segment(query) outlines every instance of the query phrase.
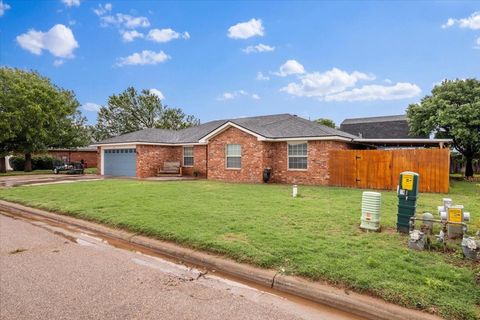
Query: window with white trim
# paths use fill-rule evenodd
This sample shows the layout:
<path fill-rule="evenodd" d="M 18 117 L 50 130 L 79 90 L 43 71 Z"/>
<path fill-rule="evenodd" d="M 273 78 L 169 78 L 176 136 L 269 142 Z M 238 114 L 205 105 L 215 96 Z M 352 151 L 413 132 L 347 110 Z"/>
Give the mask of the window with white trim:
<path fill-rule="evenodd" d="M 306 141 L 302 143 L 288 143 L 288 169 L 295 170 L 303 170 L 307 169 L 308 155 L 308 146 Z"/>
<path fill-rule="evenodd" d="M 193 148 L 192 146 L 186 146 L 184 147 L 183 148 L 183 166 L 185 167 L 189 167 L 193 166 L 194 163 Z"/>
<path fill-rule="evenodd" d="M 226 168 L 233 169 L 240 169 L 241 167 L 241 145 L 237 144 L 227 144 L 226 147 Z"/>

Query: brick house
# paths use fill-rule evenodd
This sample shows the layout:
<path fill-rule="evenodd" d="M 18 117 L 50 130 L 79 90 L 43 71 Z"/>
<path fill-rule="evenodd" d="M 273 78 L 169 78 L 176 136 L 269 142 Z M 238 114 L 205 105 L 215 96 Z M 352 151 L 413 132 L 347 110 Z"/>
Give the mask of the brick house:
<path fill-rule="evenodd" d="M 94 168 L 98 166 L 97 161 L 97 148 L 88 146 L 90 147 L 83 147 L 71 149 L 63 149 L 57 148 L 48 150 L 47 154 L 56 158 L 64 163 L 77 162 L 83 161 L 87 168 Z"/>
<path fill-rule="evenodd" d="M 262 116 L 213 121 L 197 126 L 177 131 L 158 129 L 147 129 L 118 136 L 96 143 L 98 162 L 98 173 L 102 175 L 119 176 L 130 176 L 141 178 L 156 176 L 158 170 L 168 161 L 176 161 L 181 163 L 183 175 L 200 177 L 215 180 L 243 182 L 263 182 L 263 169 L 270 168 L 272 173 L 269 182 L 327 185 L 329 177 L 329 154 L 331 150 L 355 149 L 361 147 L 355 140 L 358 136 L 335 129 L 289 114 Z"/>

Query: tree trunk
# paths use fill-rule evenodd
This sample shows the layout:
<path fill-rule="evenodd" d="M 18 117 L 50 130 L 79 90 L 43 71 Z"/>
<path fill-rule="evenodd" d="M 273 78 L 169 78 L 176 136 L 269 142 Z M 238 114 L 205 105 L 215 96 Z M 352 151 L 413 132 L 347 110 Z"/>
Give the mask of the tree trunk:
<path fill-rule="evenodd" d="M 465 177 L 468 179 L 472 178 L 474 174 L 473 169 L 473 157 L 466 157 Z"/>
<path fill-rule="evenodd" d="M 25 156 L 25 162 L 24 171 L 27 172 L 31 172 L 32 170 L 32 157 L 31 153 L 26 153 Z"/>
<path fill-rule="evenodd" d="M 6 173 L 6 157 L 4 156 L 2 157 L 0 157 L 0 173 Z"/>

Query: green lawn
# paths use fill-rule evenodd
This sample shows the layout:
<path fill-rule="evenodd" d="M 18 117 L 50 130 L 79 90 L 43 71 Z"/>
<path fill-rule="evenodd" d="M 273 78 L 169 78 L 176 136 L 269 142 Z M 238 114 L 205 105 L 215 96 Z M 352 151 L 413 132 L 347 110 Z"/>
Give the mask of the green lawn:
<path fill-rule="evenodd" d="M 47 169 L 43 170 L 35 170 L 30 172 L 20 171 L 9 171 L 5 173 L 0 173 L 0 177 L 5 176 L 27 175 L 49 174 L 53 174 L 53 170 Z M 97 168 L 86 168 L 84 171 L 85 174 L 96 174 L 97 170 Z"/>
<path fill-rule="evenodd" d="M 227 255 L 237 260 L 318 280 L 323 279 L 334 285 L 365 292 L 408 307 L 434 311 L 448 319 L 479 319 L 480 301 L 480 267 L 473 262 L 465 261 L 459 251 L 448 254 L 437 252 L 418 252 L 407 249 L 407 237 L 394 232 L 397 200 L 394 192 L 382 192 L 382 233 L 366 233 L 359 230 L 361 190 L 329 187 L 299 187 L 300 197 L 295 199 L 290 197 L 291 187 L 287 185 L 267 185 L 233 184 L 205 181 L 151 182 L 131 180 L 105 180 L 92 182 L 21 187 L 0 190 L 0 198 L 53 210 L 160 238 L 174 241 L 186 245 Z M 454 181 L 449 195 L 456 203 L 463 204 L 471 213 L 478 229 L 480 216 L 480 184 Z M 418 211 L 435 211 L 444 194 L 421 194 Z"/>
<path fill-rule="evenodd" d="M 86 168 L 84 171 L 85 174 L 96 174 L 97 172 L 97 168 Z"/>
<path fill-rule="evenodd" d="M 48 169 L 46 170 L 35 170 L 30 172 L 20 171 L 8 171 L 5 173 L 0 173 L 0 177 L 3 176 L 7 176 L 26 175 L 30 175 L 47 174 L 51 174 L 52 172 L 52 170 L 48 170 Z"/>

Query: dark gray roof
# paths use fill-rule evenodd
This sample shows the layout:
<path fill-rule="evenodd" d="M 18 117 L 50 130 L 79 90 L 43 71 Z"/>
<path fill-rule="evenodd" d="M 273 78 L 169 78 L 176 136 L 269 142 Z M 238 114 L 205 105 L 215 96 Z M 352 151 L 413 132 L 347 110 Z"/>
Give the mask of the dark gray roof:
<path fill-rule="evenodd" d="M 154 129 L 147 129 L 122 135 L 101 141 L 96 144 L 126 143 L 133 142 L 160 143 L 170 144 L 193 143 L 197 143 L 202 138 L 228 122 L 231 122 L 266 138 L 288 138 L 311 137 L 321 137 L 338 136 L 351 139 L 356 138 L 351 134 L 316 123 L 291 114 L 279 114 L 273 115 L 220 120 L 216 120 L 193 127 L 176 131 L 172 130 Z"/>
<path fill-rule="evenodd" d="M 395 115 L 391 116 L 386 116 L 363 118 L 357 118 L 345 119 L 340 126 L 340 130 L 344 131 L 361 138 L 368 139 L 400 139 L 423 138 L 428 138 L 428 136 L 415 136 L 409 134 L 409 129 L 406 115 Z"/>
<path fill-rule="evenodd" d="M 268 138 L 287 138 L 310 137 L 319 137 L 338 136 L 348 138 L 356 138 L 350 134 L 316 123 L 291 114 L 279 114 L 277 115 L 273 115 L 253 117 L 248 118 L 230 119 L 229 121 L 256 133 Z"/>
<path fill-rule="evenodd" d="M 353 124 L 362 123 L 379 122 L 400 121 L 406 121 L 407 119 L 406 115 L 392 115 L 388 116 L 380 116 L 374 117 L 354 118 L 348 118 L 344 120 L 341 124 Z"/>

